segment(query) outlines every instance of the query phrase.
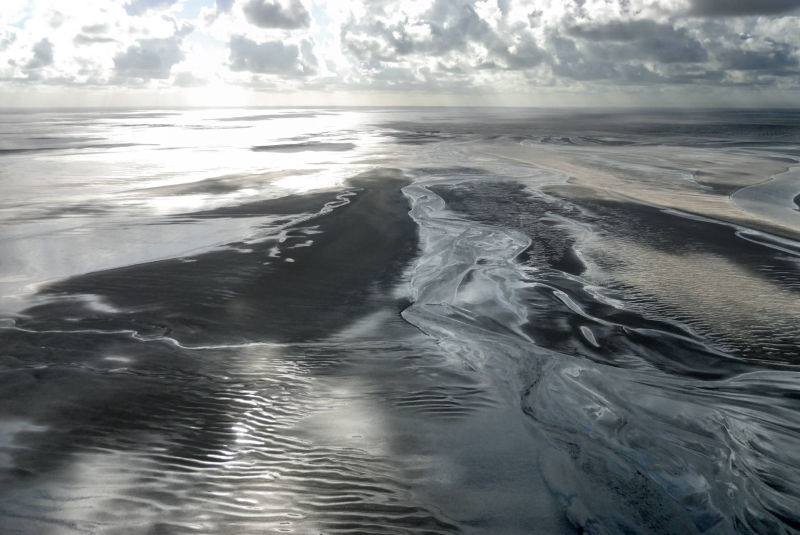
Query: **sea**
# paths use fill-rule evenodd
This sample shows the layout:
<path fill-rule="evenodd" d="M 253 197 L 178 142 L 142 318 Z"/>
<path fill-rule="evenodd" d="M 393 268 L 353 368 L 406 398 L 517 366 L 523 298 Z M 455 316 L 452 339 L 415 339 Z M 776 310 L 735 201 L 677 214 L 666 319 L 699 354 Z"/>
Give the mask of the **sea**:
<path fill-rule="evenodd" d="M 0 109 L 0 534 L 446 534 L 800 534 L 800 111 L 699 109 L 359 108 Z"/>

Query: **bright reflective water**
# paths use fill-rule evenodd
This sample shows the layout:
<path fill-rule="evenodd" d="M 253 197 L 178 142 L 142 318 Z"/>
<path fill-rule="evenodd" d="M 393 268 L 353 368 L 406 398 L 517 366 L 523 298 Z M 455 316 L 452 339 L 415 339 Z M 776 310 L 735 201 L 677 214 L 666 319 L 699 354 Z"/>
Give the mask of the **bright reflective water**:
<path fill-rule="evenodd" d="M 800 114 L 780 111 L 692 113 L 444 109 L 44 111 L 0 114 L 0 526 L 4 533 L 452 533 L 786 533 L 800 530 L 800 226 L 797 209 Z"/>

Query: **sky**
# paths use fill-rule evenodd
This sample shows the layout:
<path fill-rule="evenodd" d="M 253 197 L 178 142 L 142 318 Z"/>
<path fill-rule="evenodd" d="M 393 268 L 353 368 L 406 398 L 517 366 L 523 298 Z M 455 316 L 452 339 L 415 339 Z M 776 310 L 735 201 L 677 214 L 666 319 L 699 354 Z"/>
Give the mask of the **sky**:
<path fill-rule="evenodd" d="M 800 0 L 360 0 L 331 2 L 304 0 L 0 0 L 0 107 L 55 106 L 437 105 L 563 106 L 724 106 L 767 107 L 800 105 Z"/>

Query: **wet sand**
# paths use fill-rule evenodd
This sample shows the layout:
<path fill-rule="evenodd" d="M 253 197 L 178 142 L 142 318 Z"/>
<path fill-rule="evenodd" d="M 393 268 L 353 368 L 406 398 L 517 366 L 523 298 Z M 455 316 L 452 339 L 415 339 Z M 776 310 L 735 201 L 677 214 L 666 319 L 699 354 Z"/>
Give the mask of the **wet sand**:
<path fill-rule="evenodd" d="M 588 113 L 499 110 L 346 110 L 283 113 L 232 110 L 123 114 L 43 114 L 21 119 L 5 133 L 12 147 L 59 145 L 51 139 L 28 140 L 33 129 L 67 140 L 97 126 L 101 142 L 141 144 L 105 150 L 0 155 L 9 188 L 0 215 L 5 218 L 2 293 L 17 292 L 0 325 L 0 530 L 4 533 L 386 533 L 575 533 L 781 533 L 798 524 L 798 432 L 800 249 L 791 220 L 782 226 L 769 218 L 776 208 L 794 217 L 790 176 L 769 183 L 800 156 L 800 115 L 788 112 Z M 761 213 L 738 206 L 730 197 L 748 186 L 767 204 Z M 157 131 L 138 123 L 158 117 Z"/>
<path fill-rule="evenodd" d="M 95 314 L 79 324 L 110 328 L 119 321 L 146 325 L 154 332 L 160 331 L 189 345 L 195 344 L 269 340 L 278 342 L 315 340 L 326 336 L 385 303 L 372 298 L 370 287 L 386 292 L 416 251 L 415 227 L 407 216 L 407 204 L 399 189 L 408 181 L 398 172 L 384 169 L 352 178 L 346 204 L 295 227 L 288 228 L 282 242 L 267 240 L 260 243 L 235 244 L 244 252 L 225 250 L 213 251 L 186 259 L 172 259 L 89 274 L 61 281 L 46 288 L 42 294 L 52 296 L 87 294 L 98 296 L 121 312 L 105 318 Z M 317 211 L 326 202 L 337 202 L 335 193 L 263 201 L 184 216 L 206 218 L 268 215 Z M 40 306 L 24 312 L 32 318 L 22 324 L 41 329 L 76 313 L 68 303 Z"/>
<path fill-rule="evenodd" d="M 728 153 L 714 161 L 709 161 L 707 152 L 686 147 L 630 147 L 612 154 L 608 160 L 603 157 L 604 152 L 595 148 L 554 146 L 550 145 L 518 146 L 504 144 L 490 147 L 480 146 L 478 152 L 525 163 L 563 173 L 575 186 L 591 188 L 594 196 L 605 197 L 610 195 L 705 216 L 730 222 L 797 240 L 800 236 L 800 232 L 794 224 L 787 224 L 782 218 L 772 219 L 755 212 L 746 211 L 732 201 L 731 196 L 738 190 L 767 181 L 773 176 L 787 171 L 793 160 L 785 161 L 776 158 L 745 154 Z M 680 175 L 688 170 L 697 169 L 703 172 Z"/>
<path fill-rule="evenodd" d="M 0 506 L 3 530 L 53 533 L 86 529 L 98 522 L 179 533 L 190 531 L 193 521 L 216 533 L 239 533 L 279 529 L 290 519 L 310 529 L 344 529 L 348 526 L 374 530 L 419 529 L 432 533 L 450 533 L 455 527 L 418 503 L 404 491 L 390 460 L 355 452 L 354 447 L 374 451 L 374 434 L 341 446 L 341 429 L 329 429 L 330 413 L 317 423 L 310 416 L 342 406 L 342 385 L 362 383 L 372 370 L 386 378 L 402 372 L 402 360 L 369 365 L 376 353 L 398 354 L 394 342 L 385 347 L 368 342 L 361 350 L 353 338 L 359 320 L 377 312 L 384 329 L 399 330 L 399 339 L 419 334 L 398 318 L 402 306 L 389 292 L 416 250 L 416 232 L 407 216 L 408 204 L 400 189 L 408 180 L 396 170 L 376 170 L 351 179 L 344 205 L 336 192 L 264 202 L 240 208 L 248 213 L 314 212 L 325 202 L 337 202 L 339 206 L 288 230 L 285 241 L 248 244 L 249 252 L 213 251 L 190 258 L 159 261 L 75 277 L 48 287 L 44 293 L 55 301 L 26 310 L 13 329 L 3 331 L 4 365 L 15 371 L 2 373 L 0 413 L 18 423 L 8 429 L 14 452 L 0 469 L 6 504 L 19 504 L 16 511 Z M 263 504 L 261 515 L 236 517 L 234 505 L 223 497 L 230 483 L 243 493 L 286 495 Z M 77 507 L 51 509 L 41 496 L 51 488 L 61 489 Z M 184 498 L 180 510 L 155 512 L 146 503 Z M 356 328 L 342 343 L 328 342 L 316 349 L 314 343 L 355 324 Z M 216 483 L 194 485 L 192 473 L 218 472 Z M 129 476 L 103 477 L 109 464 L 132 467 Z M 235 217 L 239 212 L 221 208 L 216 217 Z M 248 473 L 249 457 L 256 457 L 258 472 Z M 403 433 L 390 433 L 379 440 L 402 440 Z M 201 521 L 203 506 L 214 511 L 209 520 Z M 414 404 L 424 411 L 429 404 L 422 397 Z M 400 389 L 394 393 L 400 403 L 408 393 Z M 125 451 L 141 451 L 143 456 L 127 457 Z M 356 388 L 355 400 L 362 404 L 363 394 Z M 248 485 L 254 475 L 264 482 Z M 94 300 L 78 298 L 90 291 Z M 63 489 L 77 489 L 77 497 Z"/>
<path fill-rule="evenodd" d="M 351 179 L 346 203 L 292 228 L 274 256 L 275 240 L 248 245 L 250 252 L 214 251 L 189 258 L 149 263 L 75 277 L 46 288 L 54 302 L 29 309 L 3 337 L 4 347 L 18 359 L 1 383 L 3 413 L 16 419 L 13 455 L 0 475 L 11 508 L 0 507 L 4 530 L 34 529 L 39 533 L 75 532 L 99 524 L 173 532 L 252 533 L 289 528 L 326 532 L 527 533 L 531 524 L 558 533 L 574 533 L 548 491 L 539 469 L 539 456 L 549 448 L 543 438 L 529 432 L 523 415 L 500 402 L 506 394 L 443 358 L 438 349 L 398 315 L 409 304 L 391 293 L 417 253 L 418 236 L 401 189 L 409 180 L 396 170 L 376 170 Z M 202 217 L 308 211 L 337 199 L 332 192 L 204 213 Z M 46 494 L 54 487 L 73 505 L 51 509 Z M 77 298 L 91 291 L 94 300 Z"/>

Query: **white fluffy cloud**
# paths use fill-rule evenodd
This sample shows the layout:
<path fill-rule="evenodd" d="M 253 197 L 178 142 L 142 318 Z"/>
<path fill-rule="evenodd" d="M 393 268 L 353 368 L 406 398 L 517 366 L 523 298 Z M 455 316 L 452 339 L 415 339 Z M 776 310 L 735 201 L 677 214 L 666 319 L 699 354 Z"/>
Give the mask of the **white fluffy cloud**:
<path fill-rule="evenodd" d="M 622 88 L 710 88 L 716 91 L 756 88 L 761 92 L 800 90 L 800 0 L 445 0 L 359 0 L 334 4 L 317 0 L 91 0 L 67 5 L 54 0 L 5 0 L 0 6 L 0 82 L 7 91 L 16 85 L 109 87 L 122 86 L 154 91 L 210 85 L 236 87 L 280 87 L 280 91 L 413 91 L 421 94 L 532 93 L 542 90 L 613 92 Z"/>

